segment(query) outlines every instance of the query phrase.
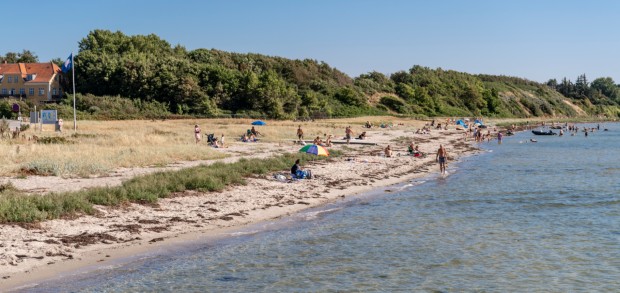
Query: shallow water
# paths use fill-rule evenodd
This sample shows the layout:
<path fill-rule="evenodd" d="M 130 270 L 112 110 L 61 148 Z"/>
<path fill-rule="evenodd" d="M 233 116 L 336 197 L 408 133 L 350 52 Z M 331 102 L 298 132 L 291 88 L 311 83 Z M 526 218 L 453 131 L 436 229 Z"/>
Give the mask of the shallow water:
<path fill-rule="evenodd" d="M 488 152 L 448 166 L 450 175 L 415 186 L 405 185 L 395 192 L 381 192 L 307 211 L 283 220 L 251 227 L 223 240 L 208 240 L 169 254 L 146 257 L 118 267 L 103 269 L 50 282 L 25 290 L 36 292 L 207 292 L 234 292 L 401 291 L 486 291 L 490 292 L 525 291 L 565 292 L 570 291 L 617 291 L 620 284 L 620 124 L 604 124 L 611 131 L 591 133 L 586 139 L 581 131 L 575 136 L 536 137 L 537 143 L 526 142 L 534 135 L 526 132 L 507 138 L 501 146 L 494 142 L 482 144 Z"/>

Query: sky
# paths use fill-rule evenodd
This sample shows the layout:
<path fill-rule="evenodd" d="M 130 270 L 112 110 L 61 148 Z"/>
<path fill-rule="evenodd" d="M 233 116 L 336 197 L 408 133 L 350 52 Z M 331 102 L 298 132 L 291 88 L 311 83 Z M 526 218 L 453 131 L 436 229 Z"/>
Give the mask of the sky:
<path fill-rule="evenodd" d="M 373 71 L 389 74 L 418 65 L 470 73 L 516 76 L 539 82 L 566 77 L 574 81 L 578 75 L 585 74 L 590 81 L 599 77 L 611 77 L 620 84 L 620 16 L 620 1 L 610 0 L 577 1 L 573 0 L 384 0 L 380 1 L 354 0 L 224 0 L 220 1 L 198 0 L 97 0 L 90 1 L 56 0 L 30 0 L 25 10 L 23 1 L 3 1 L 4 26 L 0 34 L 0 54 L 30 50 L 43 62 L 56 58 L 65 59 L 72 52 L 78 52 L 78 43 L 95 29 L 120 31 L 127 35 L 154 34 L 174 45 L 180 44 L 189 50 L 204 48 L 243 53 L 255 53 L 297 59 L 312 59 L 325 62 L 353 77 Z"/>

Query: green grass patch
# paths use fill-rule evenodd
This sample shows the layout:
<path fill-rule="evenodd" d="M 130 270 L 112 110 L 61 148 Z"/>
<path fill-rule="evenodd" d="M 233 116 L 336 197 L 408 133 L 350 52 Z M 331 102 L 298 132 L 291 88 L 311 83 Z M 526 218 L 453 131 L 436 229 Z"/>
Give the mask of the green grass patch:
<path fill-rule="evenodd" d="M 70 144 L 74 143 L 73 141 L 69 140 L 68 140 L 64 137 L 40 137 L 37 139 L 37 143 L 46 144 Z"/>
<path fill-rule="evenodd" d="M 207 192 L 224 190 L 226 186 L 246 183 L 245 179 L 249 176 L 290 169 L 296 159 L 300 159 L 302 164 L 312 161 L 329 159 L 329 157 L 321 157 L 305 154 L 296 153 L 282 155 L 265 159 L 242 159 L 237 162 L 228 164 L 218 162 L 210 165 L 205 165 L 174 171 L 159 172 L 133 178 L 116 187 L 98 187 L 76 192 L 54 193 L 43 195 L 29 195 L 17 190 L 10 184 L 0 185 L 0 223 L 35 222 L 84 214 L 93 214 L 95 210 L 92 205 L 117 206 L 130 202 L 149 204 L 157 202 L 159 198 L 167 198 L 171 193 L 193 190 Z M 333 157 L 341 156 L 342 152 L 333 149 L 329 154 Z"/>

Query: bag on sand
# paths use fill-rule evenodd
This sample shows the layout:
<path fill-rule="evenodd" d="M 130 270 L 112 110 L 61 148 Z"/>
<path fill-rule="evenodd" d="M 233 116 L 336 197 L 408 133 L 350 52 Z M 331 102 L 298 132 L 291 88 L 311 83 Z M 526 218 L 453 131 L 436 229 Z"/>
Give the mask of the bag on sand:
<path fill-rule="evenodd" d="M 311 170 L 307 170 L 306 178 L 308 179 L 312 179 L 313 177 Z"/>

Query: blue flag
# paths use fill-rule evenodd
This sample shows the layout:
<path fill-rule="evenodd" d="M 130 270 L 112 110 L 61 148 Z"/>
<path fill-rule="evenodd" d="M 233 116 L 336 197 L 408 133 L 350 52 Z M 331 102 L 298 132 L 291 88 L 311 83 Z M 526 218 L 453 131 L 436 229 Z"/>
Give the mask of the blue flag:
<path fill-rule="evenodd" d="M 73 58 L 72 53 L 63 64 L 61 69 L 63 73 L 65 73 L 69 71 L 72 68 L 73 64 Z"/>

